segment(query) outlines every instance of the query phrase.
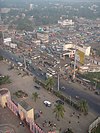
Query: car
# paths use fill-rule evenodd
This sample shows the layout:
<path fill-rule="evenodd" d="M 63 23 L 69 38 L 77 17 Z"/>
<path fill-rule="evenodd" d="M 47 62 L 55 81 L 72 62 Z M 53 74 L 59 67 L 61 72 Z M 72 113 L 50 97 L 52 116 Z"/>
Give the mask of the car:
<path fill-rule="evenodd" d="M 56 100 L 57 105 L 58 104 L 60 104 L 64 105 L 64 102 L 61 100 Z"/>
<path fill-rule="evenodd" d="M 49 101 L 45 101 L 42 103 L 44 103 L 46 107 L 51 107 L 51 102 Z"/>
<path fill-rule="evenodd" d="M 79 96 L 75 96 L 75 97 L 78 101 L 79 97 Z"/>
<path fill-rule="evenodd" d="M 35 120 L 40 117 L 40 113 L 36 112 L 38 113 L 35 113 L 34 118 L 35 116 Z"/>
<path fill-rule="evenodd" d="M 65 90 L 65 87 L 63 86 L 62 85 L 61 90 Z"/>
<path fill-rule="evenodd" d="M 40 90 L 40 86 L 36 86 L 36 84 L 34 87 L 39 90 Z"/>

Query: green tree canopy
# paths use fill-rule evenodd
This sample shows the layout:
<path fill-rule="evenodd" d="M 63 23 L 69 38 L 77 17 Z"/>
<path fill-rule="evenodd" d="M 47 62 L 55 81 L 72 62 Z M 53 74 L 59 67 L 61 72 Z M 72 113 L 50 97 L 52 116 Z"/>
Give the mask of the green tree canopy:
<path fill-rule="evenodd" d="M 81 100 L 79 103 L 79 105 L 80 111 L 84 113 L 85 115 L 88 114 L 88 104 L 86 100 Z"/>
<path fill-rule="evenodd" d="M 56 116 L 57 120 L 59 120 L 61 116 L 62 119 L 64 117 L 64 113 L 65 111 L 64 106 L 60 104 L 56 104 L 54 109 L 53 113 L 55 113 L 55 118 Z"/>
<path fill-rule="evenodd" d="M 32 99 L 34 99 L 35 103 L 39 97 L 39 94 L 37 92 L 33 92 L 35 93 L 32 93 Z"/>
<path fill-rule="evenodd" d="M 13 22 L 17 24 L 17 29 L 19 30 L 32 31 L 33 31 L 34 27 L 31 21 L 26 18 L 22 19 L 19 19 L 15 22 Z"/>
<path fill-rule="evenodd" d="M 53 78 L 51 77 L 49 77 L 46 81 L 46 86 L 47 90 L 51 91 L 53 89 L 55 82 Z"/>

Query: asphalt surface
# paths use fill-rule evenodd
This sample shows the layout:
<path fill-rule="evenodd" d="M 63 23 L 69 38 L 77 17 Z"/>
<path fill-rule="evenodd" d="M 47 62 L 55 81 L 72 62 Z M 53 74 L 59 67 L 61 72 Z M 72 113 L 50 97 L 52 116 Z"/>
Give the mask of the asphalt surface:
<path fill-rule="evenodd" d="M 94 96 L 83 91 L 78 91 L 80 90 L 75 87 L 77 86 L 72 87 L 71 85 L 65 84 L 64 83 L 62 84 L 63 83 L 59 83 L 63 85 L 61 86 L 65 86 L 66 89 L 64 91 L 64 95 L 66 93 L 67 94 L 73 98 L 76 98 L 74 97 L 79 96 L 79 100 L 81 97 L 81 99 L 85 99 L 88 103 L 89 104 L 89 108 L 93 110 L 95 112 L 100 115 L 100 97 L 99 96 L 95 97 Z"/>
<path fill-rule="evenodd" d="M 99 115 L 100 113 L 100 96 L 95 97 L 92 95 L 79 90 L 76 86 L 73 87 L 69 84 L 60 82 L 60 86 L 65 86 L 66 89 L 64 90 L 64 94 L 71 96 L 72 98 L 76 98 L 74 97 L 79 96 L 79 98 L 87 100 L 88 103 L 91 110 L 92 110 Z M 23 63 L 23 59 L 20 58 L 16 56 L 10 52 L 4 50 L 0 48 L 0 55 L 2 55 L 2 56 L 15 64 L 17 64 L 17 62 L 19 62 Z M 26 68 L 35 75 L 41 80 L 44 80 L 46 78 L 44 73 L 44 75 L 42 75 L 42 72 L 38 70 L 34 64 L 32 64 Z"/>

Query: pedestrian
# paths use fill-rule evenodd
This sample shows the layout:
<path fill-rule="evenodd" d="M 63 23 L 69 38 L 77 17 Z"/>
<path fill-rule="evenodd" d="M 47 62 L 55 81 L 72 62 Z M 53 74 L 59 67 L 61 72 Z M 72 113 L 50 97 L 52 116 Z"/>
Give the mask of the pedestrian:
<path fill-rule="evenodd" d="M 40 109 L 40 114 L 42 114 L 42 111 Z"/>
<path fill-rule="evenodd" d="M 48 123 L 51 124 L 50 120 Z"/>
<path fill-rule="evenodd" d="M 73 115 L 75 115 L 75 112 L 73 112 Z"/>
<path fill-rule="evenodd" d="M 58 130 L 61 131 L 61 128 Z"/>
<path fill-rule="evenodd" d="M 45 125 L 44 121 L 42 124 L 43 128 Z"/>
<path fill-rule="evenodd" d="M 21 125 L 24 127 L 24 124 Z"/>
<path fill-rule="evenodd" d="M 47 122 L 45 119 L 44 121 L 45 125 Z"/>
<path fill-rule="evenodd" d="M 80 118 L 79 114 L 78 116 L 77 114 L 78 120 Z"/>

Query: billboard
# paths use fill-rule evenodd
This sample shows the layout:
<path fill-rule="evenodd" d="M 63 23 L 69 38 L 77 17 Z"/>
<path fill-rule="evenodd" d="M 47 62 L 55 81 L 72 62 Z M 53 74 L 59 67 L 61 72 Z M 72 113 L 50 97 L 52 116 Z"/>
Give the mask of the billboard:
<path fill-rule="evenodd" d="M 85 57 L 85 53 L 79 50 L 77 50 L 76 53 L 76 60 L 82 64 L 84 64 Z"/>

